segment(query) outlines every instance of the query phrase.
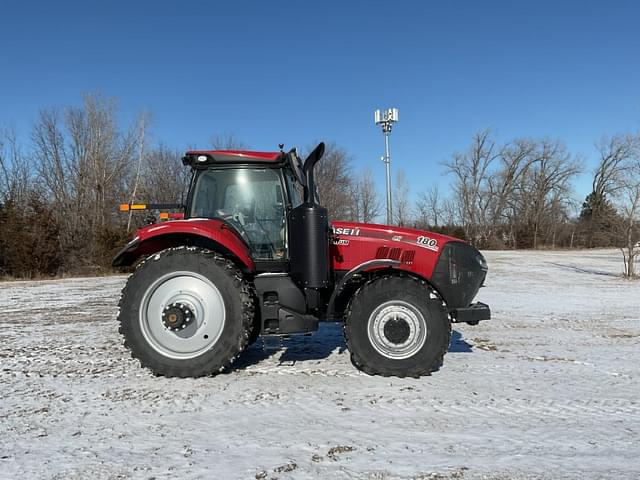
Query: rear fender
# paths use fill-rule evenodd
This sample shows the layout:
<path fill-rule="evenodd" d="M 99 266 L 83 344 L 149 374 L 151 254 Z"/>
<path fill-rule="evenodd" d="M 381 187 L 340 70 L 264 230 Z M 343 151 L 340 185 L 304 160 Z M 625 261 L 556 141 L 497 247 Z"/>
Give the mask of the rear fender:
<path fill-rule="evenodd" d="M 141 257 L 151 255 L 165 249 L 182 246 L 190 246 L 210 249 L 226 256 L 236 263 L 238 267 L 247 272 L 255 272 L 255 266 L 246 243 L 229 227 L 221 220 L 196 219 L 192 220 L 172 221 L 146 227 L 137 231 L 135 238 L 126 245 L 116 256 L 111 263 L 116 267 L 123 267 L 132 265 Z"/>

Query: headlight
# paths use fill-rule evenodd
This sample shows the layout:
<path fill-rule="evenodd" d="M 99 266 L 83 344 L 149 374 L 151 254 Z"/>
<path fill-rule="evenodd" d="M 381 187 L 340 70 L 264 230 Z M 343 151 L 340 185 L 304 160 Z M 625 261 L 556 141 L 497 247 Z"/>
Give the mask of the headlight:
<path fill-rule="evenodd" d="M 476 258 L 482 269 L 486 271 L 488 270 L 488 266 L 485 257 L 479 252 L 478 251 Z"/>

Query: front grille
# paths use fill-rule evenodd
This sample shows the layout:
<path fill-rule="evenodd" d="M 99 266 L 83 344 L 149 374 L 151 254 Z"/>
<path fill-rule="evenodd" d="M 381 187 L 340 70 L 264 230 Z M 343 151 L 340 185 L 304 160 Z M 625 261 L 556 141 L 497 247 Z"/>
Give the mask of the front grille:
<path fill-rule="evenodd" d="M 485 278 L 487 272 L 486 263 L 481 253 L 471 245 L 461 242 L 449 242 L 444 246 L 432 276 L 432 282 L 444 297 L 449 308 L 461 308 L 469 305 L 477 293 Z"/>

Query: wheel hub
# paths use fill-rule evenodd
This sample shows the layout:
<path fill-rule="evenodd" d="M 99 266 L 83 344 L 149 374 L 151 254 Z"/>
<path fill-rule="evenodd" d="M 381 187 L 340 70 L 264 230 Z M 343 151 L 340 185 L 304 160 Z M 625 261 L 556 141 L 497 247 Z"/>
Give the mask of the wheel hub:
<path fill-rule="evenodd" d="M 425 319 L 419 309 L 407 302 L 400 300 L 393 300 L 381 304 L 371 313 L 368 323 L 368 336 L 372 346 L 380 354 L 391 359 L 400 360 L 409 358 L 418 352 L 425 343 L 428 333 Z"/>
<path fill-rule="evenodd" d="M 174 303 L 164 308 L 162 315 L 162 321 L 165 327 L 172 331 L 179 331 L 187 327 L 190 323 L 194 321 L 195 317 L 191 309 L 186 305 L 182 303 Z"/>
<path fill-rule="evenodd" d="M 212 281 L 199 273 L 188 271 L 172 271 L 156 279 L 144 292 L 139 311 L 139 323 L 146 341 L 155 351 L 168 358 L 184 360 L 194 358 L 211 349 L 218 341 L 223 332 L 226 321 L 226 307 L 221 293 Z"/>
<path fill-rule="evenodd" d="M 392 318 L 384 325 L 383 330 L 384 335 L 391 343 L 396 344 L 403 344 L 409 337 L 411 333 L 411 328 L 408 323 L 404 319 L 400 318 Z"/>

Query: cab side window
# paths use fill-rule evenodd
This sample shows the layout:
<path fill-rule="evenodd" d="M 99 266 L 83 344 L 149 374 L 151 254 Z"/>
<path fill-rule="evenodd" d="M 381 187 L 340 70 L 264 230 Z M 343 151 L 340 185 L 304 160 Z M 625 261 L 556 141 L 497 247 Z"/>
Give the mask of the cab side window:
<path fill-rule="evenodd" d="M 291 205 L 293 209 L 303 203 L 303 191 L 302 187 L 299 183 L 295 181 L 291 173 L 286 173 L 285 176 L 287 187 L 290 193 Z"/>

